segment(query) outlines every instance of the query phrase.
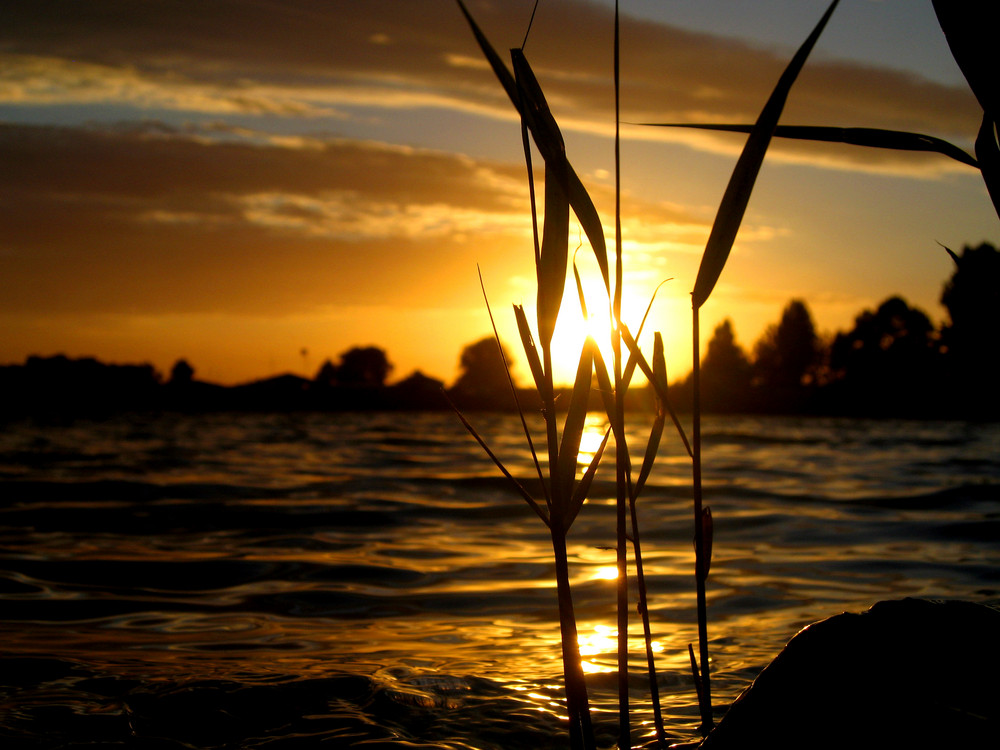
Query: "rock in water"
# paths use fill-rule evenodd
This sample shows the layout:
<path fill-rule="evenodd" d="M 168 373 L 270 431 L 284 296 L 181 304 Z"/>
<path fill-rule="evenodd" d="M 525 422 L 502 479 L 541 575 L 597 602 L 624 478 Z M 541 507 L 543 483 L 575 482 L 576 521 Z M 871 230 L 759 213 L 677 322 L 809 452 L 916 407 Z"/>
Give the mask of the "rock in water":
<path fill-rule="evenodd" d="M 793 748 L 797 750 L 883 748 L 887 750 L 923 748 L 949 749 L 1000 748 L 1000 609 L 970 602 L 905 599 L 877 603 L 864 613 L 843 613 L 811 625 L 799 632 L 735 702 L 701 747 L 705 750 Z"/>

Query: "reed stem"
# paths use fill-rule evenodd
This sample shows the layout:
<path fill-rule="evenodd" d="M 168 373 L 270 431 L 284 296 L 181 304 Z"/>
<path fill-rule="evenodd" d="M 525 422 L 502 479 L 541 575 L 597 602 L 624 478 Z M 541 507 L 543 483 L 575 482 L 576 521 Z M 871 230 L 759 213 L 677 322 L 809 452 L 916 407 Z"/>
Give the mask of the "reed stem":
<path fill-rule="evenodd" d="M 578 633 L 569 580 L 568 560 L 565 530 L 554 523 L 551 532 L 551 537 L 555 563 L 565 689 L 570 726 L 570 737 L 572 750 L 597 750 L 590 714 L 588 694 L 578 644 Z"/>
<path fill-rule="evenodd" d="M 702 722 L 700 729 L 704 736 L 713 728 L 707 626 L 707 608 L 704 571 L 707 571 L 702 501 L 701 442 L 701 421 L 699 308 L 696 304 L 693 308 L 692 326 L 693 334 L 693 438 L 693 488 L 695 531 L 697 613 L 700 660 L 695 676 Z"/>
<path fill-rule="evenodd" d="M 650 696 L 654 717 L 654 725 L 658 744 L 660 748 L 666 748 L 666 740 L 659 695 L 647 601 L 647 596 L 641 552 L 636 503 L 634 499 L 629 502 L 632 527 L 632 538 L 636 568 L 638 595 L 638 609 L 643 625 L 649 683 Z"/>
<path fill-rule="evenodd" d="M 629 617 L 627 555 L 627 530 L 628 448 L 624 438 L 624 421 L 625 417 L 624 398 L 626 386 L 622 376 L 621 338 L 617 333 L 621 324 L 621 300 L 623 280 L 622 254 L 621 213 L 620 102 L 620 47 L 619 4 L 616 0 L 614 14 L 614 33 L 613 64 L 615 115 L 615 239 L 616 255 L 614 296 L 612 304 L 613 328 L 613 347 L 615 386 L 615 418 L 622 431 L 616 439 L 616 483 L 617 487 L 616 514 L 618 658 L 619 726 L 619 748 L 631 748 L 631 738 L 629 714 L 628 657 L 628 621 Z"/>

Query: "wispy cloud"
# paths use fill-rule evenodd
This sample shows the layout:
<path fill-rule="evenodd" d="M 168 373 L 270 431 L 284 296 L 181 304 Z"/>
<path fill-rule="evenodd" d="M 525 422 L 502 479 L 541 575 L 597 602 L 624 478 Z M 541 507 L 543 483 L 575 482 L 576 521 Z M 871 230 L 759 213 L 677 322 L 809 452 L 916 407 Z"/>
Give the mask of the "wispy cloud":
<path fill-rule="evenodd" d="M 38 104 L 98 102 L 216 114 L 237 113 L 292 117 L 348 117 L 351 108 L 445 107 L 510 119 L 510 107 L 481 60 L 466 26 L 451 3 L 422 0 L 343 0 L 331 3 L 221 0 L 180 13 L 167 2 L 62 4 L 43 0 L 18 4 L 0 37 L 6 55 L 0 78 L 0 96 L 9 103 Z M 623 119 L 630 122 L 748 122 L 754 119 L 785 62 L 785 54 L 734 40 L 625 17 L 622 27 Z M 809 63 L 789 100 L 786 121 L 916 130 L 951 139 L 970 141 L 978 127 L 976 103 L 967 90 L 924 80 L 910 74 L 819 58 Z M 607 133 L 611 128 L 610 23 L 608 8 L 571 0 L 551 0 L 540 13 L 526 50 L 565 128 Z M 841 168 L 941 170 L 944 159 L 916 161 L 911 156 L 800 144 L 779 144 L 779 157 Z M 475 2 L 471 5 L 499 49 L 521 44 L 528 14 L 518 5 Z M 696 147 L 726 152 L 739 148 L 731 138 L 677 131 L 631 129 L 629 137 L 682 140 Z M 569 16 L 574 20 L 571 35 L 559 24 Z"/>

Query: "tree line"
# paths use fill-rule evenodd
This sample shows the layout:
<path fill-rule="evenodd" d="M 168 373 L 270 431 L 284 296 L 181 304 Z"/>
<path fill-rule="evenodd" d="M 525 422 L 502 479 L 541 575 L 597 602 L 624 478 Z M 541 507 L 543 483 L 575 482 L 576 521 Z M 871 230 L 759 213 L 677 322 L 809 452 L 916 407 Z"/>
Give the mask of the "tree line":
<path fill-rule="evenodd" d="M 795 299 L 787 304 L 780 317 L 747 352 L 738 342 L 733 321 L 726 318 L 714 331 L 702 359 L 702 404 L 707 413 L 801 413 L 861 416 L 894 416 L 1000 418 L 1000 401 L 994 373 L 996 353 L 1000 348 L 1000 251 L 985 242 L 952 255 L 956 269 L 944 285 L 940 299 L 949 319 L 936 327 L 927 314 L 896 295 L 857 315 L 851 330 L 824 337 L 817 332 L 806 301 Z M 199 381 L 192 366 L 181 358 L 165 379 L 150 365 L 110 365 L 91 358 L 29 357 L 23 365 L 0 366 L 0 416 L 102 414 L 131 410 L 295 410 L 448 409 L 450 401 L 461 409 L 515 409 L 507 371 L 513 361 L 507 349 L 490 337 L 465 345 L 459 357 L 460 374 L 451 387 L 418 371 L 395 383 L 386 384 L 394 368 L 385 351 L 377 346 L 355 346 L 324 362 L 312 378 L 287 374 L 230 387 Z M 691 402 L 691 376 L 671 385 L 672 402 L 682 412 Z M 534 389 L 517 389 L 522 409 L 540 409 Z M 652 402 L 652 395 L 638 388 L 629 393 L 634 403 Z"/>
<path fill-rule="evenodd" d="M 961 416 L 983 418 L 1000 418 L 1000 404 L 994 371 L 1000 340 L 1000 252 L 987 243 L 952 254 L 956 269 L 943 287 L 940 300 L 949 318 L 937 328 L 926 314 L 896 295 L 858 314 L 851 329 L 825 338 L 818 335 L 806 302 L 792 299 L 784 309 L 779 322 L 769 327 L 748 354 L 737 342 L 732 321 L 727 319 L 714 330 L 702 361 L 702 397 L 705 410 L 719 412 L 814 413 L 875 416 Z M 674 388 L 679 405 L 689 401 L 690 378 Z"/>

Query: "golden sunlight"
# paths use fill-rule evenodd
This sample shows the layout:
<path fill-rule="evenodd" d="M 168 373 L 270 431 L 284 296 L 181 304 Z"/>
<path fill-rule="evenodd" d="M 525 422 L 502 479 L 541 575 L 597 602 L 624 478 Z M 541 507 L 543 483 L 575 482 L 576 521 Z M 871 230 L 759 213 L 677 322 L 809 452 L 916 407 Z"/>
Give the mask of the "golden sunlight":
<path fill-rule="evenodd" d="M 578 636 L 578 644 L 581 657 L 592 657 L 604 654 L 615 654 L 617 649 L 617 629 L 612 626 L 597 624 L 591 633 L 580 632 Z M 605 673 L 615 671 L 611 666 L 601 664 L 594 659 L 583 658 L 582 665 L 584 672 L 588 674 Z"/>
<path fill-rule="evenodd" d="M 595 414 L 588 414 L 586 420 L 580 442 L 577 460 L 578 466 L 578 477 L 582 477 L 593 461 L 602 444 L 607 427 L 607 421 L 603 416 Z"/>
<path fill-rule="evenodd" d="M 591 277 L 583 276 L 582 281 L 587 307 L 586 318 L 580 306 L 574 279 L 569 279 L 552 340 L 552 350 L 554 377 L 556 383 L 570 385 L 574 382 L 584 344 L 588 335 L 595 340 L 610 371 L 613 355 L 611 343 L 612 331 L 608 296 L 598 275 Z M 652 291 L 627 289 L 622 301 L 622 318 L 633 334 L 637 333 L 646 313 Z M 664 323 L 668 322 L 654 304 L 639 341 L 645 353 L 649 348 L 648 356 L 652 356 L 652 331 L 664 329 Z M 633 382 L 640 384 L 645 382 L 641 372 L 636 372 Z"/>
<path fill-rule="evenodd" d="M 604 565 L 596 568 L 591 575 L 591 580 L 616 580 L 618 577 L 618 570 L 616 565 Z"/>

